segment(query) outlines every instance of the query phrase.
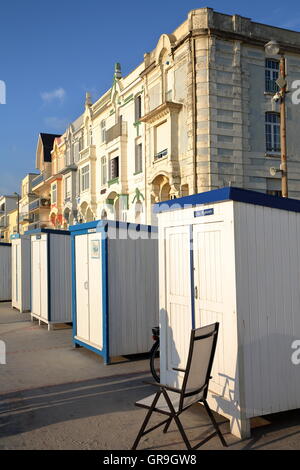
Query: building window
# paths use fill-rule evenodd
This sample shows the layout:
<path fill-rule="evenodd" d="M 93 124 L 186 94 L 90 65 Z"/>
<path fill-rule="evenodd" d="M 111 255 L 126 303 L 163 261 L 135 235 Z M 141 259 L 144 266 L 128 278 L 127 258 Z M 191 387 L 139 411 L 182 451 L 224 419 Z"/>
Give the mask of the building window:
<path fill-rule="evenodd" d="M 143 168 L 142 161 L 142 143 L 140 143 L 135 146 L 135 173 L 139 173 L 142 172 Z"/>
<path fill-rule="evenodd" d="M 267 112 L 265 116 L 265 124 L 266 146 L 266 152 L 280 152 L 280 117 L 279 113 L 271 112 Z"/>
<path fill-rule="evenodd" d="M 168 152 L 168 132 L 167 121 L 166 121 L 155 127 L 155 151 L 154 160 L 157 160 L 166 156 L 167 156 Z"/>
<path fill-rule="evenodd" d="M 89 189 L 89 164 L 81 169 L 81 191 L 84 191 Z"/>
<path fill-rule="evenodd" d="M 139 121 L 142 115 L 142 102 L 141 95 L 138 95 L 135 99 L 135 122 Z"/>
<path fill-rule="evenodd" d="M 281 178 L 267 178 L 266 181 L 266 193 L 273 196 L 282 197 L 281 184 Z"/>
<path fill-rule="evenodd" d="M 107 183 L 107 161 L 106 156 L 103 156 L 101 159 L 101 184 L 104 185 Z"/>
<path fill-rule="evenodd" d="M 83 150 L 84 146 L 84 140 L 82 135 L 79 139 L 79 152 Z"/>
<path fill-rule="evenodd" d="M 113 158 L 110 161 L 110 180 L 112 180 L 119 177 L 119 158 L 118 156 Z"/>
<path fill-rule="evenodd" d="M 276 93 L 279 89 L 278 85 L 276 83 L 277 78 L 278 80 L 279 74 L 279 61 L 272 59 L 266 59 L 265 64 L 265 91 L 268 92 Z"/>
<path fill-rule="evenodd" d="M 101 141 L 103 144 L 106 140 L 106 122 L 107 121 L 103 120 L 101 122 Z"/>
<path fill-rule="evenodd" d="M 51 190 L 51 200 L 52 204 L 56 204 L 57 202 L 57 184 L 53 184 Z"/>
<path fill-rule="evenodd" d="M 71 197 L 71 176 L 67 176 L 69 177 L 66 177 L 65 182 L 65 197 L 66 199 Z"/>

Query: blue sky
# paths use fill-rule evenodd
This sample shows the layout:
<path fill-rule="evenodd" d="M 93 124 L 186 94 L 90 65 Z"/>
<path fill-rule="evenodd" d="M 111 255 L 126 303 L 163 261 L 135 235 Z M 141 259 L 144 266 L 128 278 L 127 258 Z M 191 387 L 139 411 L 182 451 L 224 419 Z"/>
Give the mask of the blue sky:
<path fill-rule="evenodd" d="M 82 113 L 85 91 L 90 91 L 94 101 L 111 86 L 114 62 L 120 62 L 124 76 L 142 61 L 144 52 L 153 50 L 161 33 L 170 33 L 186 19 L 189 10 L 208 6 L 218 11 L 230 14 L 236 13 L 260 22 L 292 29 L 300 30 L 300 4 L 295 1 L 285 2 L 274 0 L 245 2 L 233 1 L 152 0 L 148 2 L 134 0 L 105 2 L 97 0 L 86 0 L 82 2 L 71 0 L 54 0 L 50 2 L 43 0 L 7 0 L 0 3 L 0 80 L 5 81 L 7 89 L 6 105 L 0 104 L 0 195 L 19 190 L 21 178 L 27 173 L 35 170 L 35 152 L 38 132 L 62 133 L 68 123 Z"/>

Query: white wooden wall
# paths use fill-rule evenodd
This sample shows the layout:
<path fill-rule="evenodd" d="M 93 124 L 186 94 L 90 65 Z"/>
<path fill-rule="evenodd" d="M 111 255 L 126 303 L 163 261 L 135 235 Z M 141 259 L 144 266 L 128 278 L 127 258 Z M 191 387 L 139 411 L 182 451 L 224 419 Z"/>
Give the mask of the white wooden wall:
<path fill-rule="evenodd" d="M 218 341 L 210 386 L 209 402 L 211 407 L 219 413 L 232 418 L 235 424 L 240 418 L 239 369 L 237 338 L 236 302 L 235 267 L 233 212 L 233 201 L 227 201 L 222 203 L 211 203 L 200 208 L 214 208 L 214 214 L 209 216 L 195 217 L 194 212 L 200 207 L 159 214 L 159 249 L 160 295 L 161 355 L 161 373 L 162 381 L 172 386 L 179 386 L 184 374 L 172 371 L 173 367 L 185 367 L 192 325 L 190 240 L 191 236 L 193 241 L 192 248 L 194 286 L 198 291 L 198 297 L 195 301 L 195 328 L 219 321 L 220 325 Z M 169 349 L 173 344 L 173 352 Z"/>
<path fill-rule="evenodd" d="M 300 214 L 276 209 L 234 202 L 236 261 L 237 302 L 239 339 L 239 353 L 243 358 L 243 375 L 241 382 L 243 389 L 245 411 L 248 417 L 277 412 L 300 407 L 300 366 L 293 365 L 291 359 L 292 352 L 291 345 L 295 339 L 300 339 Z"/>
<path fill-rule="evenodd" d="M 108 278 L 109 286 L 108 290 L 109 308 L 109 336 L 110 356 L 141 353 L 149 351 L 153 343 L 151 328 L 158 325 L 158 246 L 157 239 L 114 239 L 108 238 Z M 119 238 L 126 238 L 127 229 L 120 229 L 118 234 Z M 141 232 L 141 237 L 149 237 L 147 232 Z"/>
<path fill-rule="evenodd" d="M 30 237 L 24 236 L 20 238 L 12 240 L 12 306 L 20 310 L 20 312 L 30 311 L 31 287 L 31 267 L 30 260 L 31 246 Z"/>
<path fill-rule="evenodd" d="M 102 235 L 100 231 L 95 233 L 85 234 L 75 236 L 76 262 L 76 334 L 77 338 L 100 350 L 103 350 L 103 326 L 102 289 L 102 254 L 101 243 Z M 94 243 L 98 249 L 97 254 L 93 253 L 93 247 Z"/>
<path fill-rule="evenodd" d="M 50 236 L 50 283 L 51 289 L 50 293 L 51 297 L 51 322 L 62 323 L 72 321 L 71 306 L 72 297 L 71 292 L 71 240 L 69 235 L 51 233 L 47 235 Z"/>
<path fill-rule="evenodd" d="M 11 286 L 12 288 L 11 281 L 11 246 L 7 245 L 0 244 L 0 301 L 8 301 L 12 299 L 11 290 Z"/>

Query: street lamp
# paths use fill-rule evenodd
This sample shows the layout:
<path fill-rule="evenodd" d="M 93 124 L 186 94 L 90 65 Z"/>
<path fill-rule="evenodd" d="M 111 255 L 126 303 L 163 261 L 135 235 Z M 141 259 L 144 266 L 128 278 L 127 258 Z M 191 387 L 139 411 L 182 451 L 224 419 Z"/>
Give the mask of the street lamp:
<path fill-rule="evenodd" d="M 14 194 L 17 198 L 17 233 L 20 233 L 19 227 L 20 225 L 20 213 L 19 209 L 20 195 L 16 192 L 14 192 Z"/>
<path fill-rule="evenodd" d="M 276 83 L 280 90 L 273 98 L 274 101 L 280 101 L 280 131 L 281 153 L 281 160 L 280 169 L 275 171 L 275 173 L 280 170 L 281 174 L 281 183 L 282 197 L 288 198 L 288 188 L 287 165 L 287 151 L 286 128 L 286 95 L 287 91 L 286 89 L 287 85 L 286 76 L 286 66 L 284 52 L 281 48 L 277 41 L 271 40 L 265 46 L 265 51 L 267 55 L 272 56 L 276 55 L 280 55 L 280 75 Z M 271 175 L 275 174 L 274 173 L 274 167 L 271 170 Z"/>

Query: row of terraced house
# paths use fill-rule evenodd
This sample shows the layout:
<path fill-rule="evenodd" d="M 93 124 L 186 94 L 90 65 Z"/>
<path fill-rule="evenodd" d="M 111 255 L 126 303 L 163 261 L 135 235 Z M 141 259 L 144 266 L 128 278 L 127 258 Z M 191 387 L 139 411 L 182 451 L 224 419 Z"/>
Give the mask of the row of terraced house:
<path fill-rule="evenodd" d="M 171 34 L 163 34 L 152 52 L 145 54 L 143 62 L 128 75 L 123 77 L 120 64 L 115 65 L 111 88 L 93 104 L 87 92 L 83 112 L 61 135 L 42 133 L 38 136 L 36 156 L 37 174 L 28 174 L 22 181 L 20 198 L 16 195 L 0 198 L 0 238 L 5 239 L 15 230 L 22 232 L 39 227 L 65 228 L 72 224 L 105 218 L 142 223 L 156 224 L 151 206 L 156 202 L 231 185 L 280 196 L 280 171 L 274 176 L 270 176 L 270 167 L 280 167 L 280 123 L 279 104 L 271 99 L 277 89 L 276 81 L 279 75 L 279 57 L 266 56 L 264 46 L 270 39 L 277 40 L 286 51 L 288 89 L 300 76 L 300 33 L 255 23 L 248 18 L 217 13 L 208 7 L 190 11 L 186 20 Z M 300 198 L 298 127 L 300 120 L 300 108 L 287 101 L 287 131 L 290 197 Z"/>

